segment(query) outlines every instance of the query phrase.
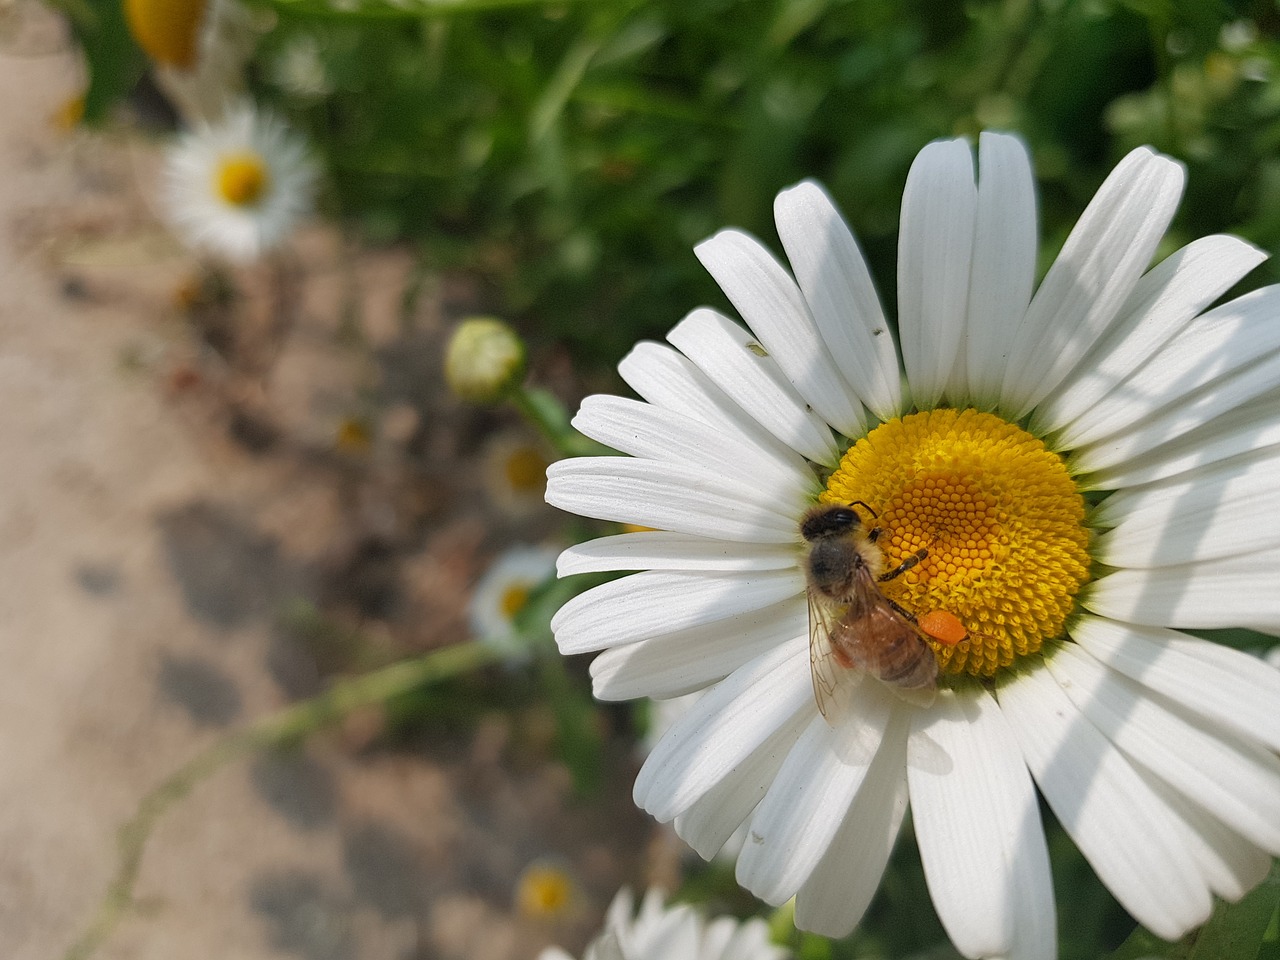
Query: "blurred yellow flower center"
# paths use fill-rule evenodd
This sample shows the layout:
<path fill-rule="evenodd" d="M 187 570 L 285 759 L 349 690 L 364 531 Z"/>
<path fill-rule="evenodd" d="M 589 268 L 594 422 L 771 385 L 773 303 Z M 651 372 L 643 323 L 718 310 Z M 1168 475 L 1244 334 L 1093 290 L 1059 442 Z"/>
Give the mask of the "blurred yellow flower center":
<path fill-rule="evenodd" d="M 1062 634 L 1076 595 L 1089 576 L 1088 531 L 1083 525 L 1084 503 L 1060 457 L 1022 429 L 993 415 L 972 410 L 939 409 L 906 416 L 880 425 L 848 450 L 820 498 L 823 503 L 866 502 L 880 515 L 870 522 L 883 530 L 878 541 L 890 570 L 917 551 L 927 550 L 927 558 L 881 587 L 886 595 L 918 616 L 941 610 L 956 616 L 968 635 L 952 646 L 929 640 L 943 672 L 990 676 Z"/>
<path fill-rule="evenodd" d="M 556 919 L 566 914 L 572 905 L 574 894 L 574 884 L 567 872 L 558 866 L 542 864 L 533 864 L 524 871 L 518 881 L 516 894 L 517 906 L 521 914 L 532 919 Z"/>
<path fill-rule="evenodd" d="M 197 59 L 199 30 L 205 14 L 206 0 L 126 0 L 124 5 L 127 23 L 138 45 L 156 62 L 185 69 L 193 67 Z"/>
<path fill-rule="evenodd" d="M 269 174 L 265 162 L 258 154 L 246 151 L 222 156 L 215 174 L 215 189 L 218 196 L 224 201 L 234 206 L 244 207 L 253 206 L 259 202 L 269 185 Z"/>
<path fill-rule="evenodd" d="M 372 443 L 372 439 L 368 425 L 358 418 L 349 417 L 344 419 L 339 423 L 335 438 L 335 446 L 339 449 L 349 453 L 364 453 L 369 449 Z"/>
<path fill-rule="evenodd" d="M 524 583 L 512 583 L 504 589 L 499 600 L 499 605 L 502 615 L 509 620 L 513 619 L 524 607 L 528 601 L 531 589 L 531 585 Z"/>
<path fill-rule="evenodd" d="M 546 484 L 546 471 L 549 465 L 547 461 L 536 448 L 529 446 L 522 446 L 511 452 L 504 464 L 506 479 L 512 489 L 522 493 L 543 492 Z"/>

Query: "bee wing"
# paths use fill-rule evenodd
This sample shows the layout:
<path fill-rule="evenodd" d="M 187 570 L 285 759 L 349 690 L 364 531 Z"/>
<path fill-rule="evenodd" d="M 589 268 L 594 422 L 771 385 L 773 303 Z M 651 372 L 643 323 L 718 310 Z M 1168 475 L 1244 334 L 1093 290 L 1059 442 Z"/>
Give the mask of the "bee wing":
<path fill-rule="evenodd" d="M 838 711 L 838 703 L 846 700 L 847 688 L 861 681 L 863 670 L 845 666 L 837 660 L 832 643 L 832 636 L 843 613 L 841 606 L 810 588 L 808 592 L 810 665 L 815 701 L 822 716 L 834 725 Z"/>
<path fill-rule="evenodd" d="M 809 592 L 811 672 L 816 704 L 831 730 L 832 748 L 843 763 L 853 766 L 868 766 L 877 751 L 888 716 L 889 697 L 874 688 L 880 684 L 864 684 L 868 672 L 855 660 L 850 662 L 848 656 L 838 657 L 832 642 L 833 633 L 847 630 L 842 618 L 846 611 L 844 606 Z M 858 699 L 857 708 L 853 704 L 856 695 Z"/>

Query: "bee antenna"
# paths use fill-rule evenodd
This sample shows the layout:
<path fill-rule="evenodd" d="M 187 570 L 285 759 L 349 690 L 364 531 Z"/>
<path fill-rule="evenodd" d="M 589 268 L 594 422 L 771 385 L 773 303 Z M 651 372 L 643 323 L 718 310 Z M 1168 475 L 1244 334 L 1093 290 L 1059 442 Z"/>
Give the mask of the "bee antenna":
<path fill-rule="evenodd" d="M 878 513 L 864 501 L 860 500 L 854 500 L 849 503 L 849 506 L 861 506 L 869 512 L 872 517 L 878 519 Z"/>

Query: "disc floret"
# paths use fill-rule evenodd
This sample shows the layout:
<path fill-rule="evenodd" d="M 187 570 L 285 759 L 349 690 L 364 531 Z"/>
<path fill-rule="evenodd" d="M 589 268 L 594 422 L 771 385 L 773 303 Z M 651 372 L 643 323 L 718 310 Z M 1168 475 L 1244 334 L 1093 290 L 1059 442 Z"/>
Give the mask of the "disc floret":
<path fill-rule="evenodd" d="M 959 619 L 968 635 L 953 646 L 930 640 L 943 672 L 989 677 L 1062 635 L 1078 594 L 1089 575 L 1088 531 L 1084 524 L 1084 502 L 1061 458 L 1025 430 L 994 415 L 973 410 L 937 409 L 886 421 L 849 448 L 819 499 L 825 503 L 864 501 L 878 511 L 879 541 L 890 567 L 920 550 L 928 551 L 925 559 L 882 587 L 889 598 L 917 615 L 944 609 Z"/>

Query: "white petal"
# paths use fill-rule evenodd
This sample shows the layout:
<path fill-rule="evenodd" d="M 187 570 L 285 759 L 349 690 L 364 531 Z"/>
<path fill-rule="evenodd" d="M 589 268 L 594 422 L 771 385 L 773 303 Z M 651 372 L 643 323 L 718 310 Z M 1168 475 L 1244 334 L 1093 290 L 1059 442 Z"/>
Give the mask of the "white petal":
<path fill-rule="evenodd" d="M 678 719 L 651 752 L 634 784 L 635 803 L 663 823 L 684 812 L 801 711 L 816 715 L 809 668 L 808 637 L 775 648 L 711 688 L 685 715 Z"/>
<path fill-rule="evenodd" d="M 728 917 L 717 917 L 707 922 L 700 945 L 700 957 L 704 957 L 708 960 L 732 960 L 734 954 L 726 953 L 726 948 L 732 939 L 739 926 L 735 919 Z"/>
<path fill-rule="evenodd" d="M 1013 341 L 1002 393 L 1004 409 L 1018 420 L 1055 389 L 1112 323 L 1147 267 L 1180 199 L 1184 176 L 1181 165 L 1144 147 L 1131 151 L 1110 174 L 1084 212 L 1040 286 Z"/>
<path fill-rule="evenodd" d="M 773 206 L 779 235 L 815 322 L 840 372 L 864 403 L 881 420 L 892 419 L 902 411 L 901 383 L 896 346 L 864 258 L 852 233 L 821 185 L 808 180 L 779 193 Z"/>
<path fill-rule="evenodd" d="M 774 257 L 754 238 L 739 230 L 723 230 L 695 247 L 695 254 L 715 279 L 762 344 L 800 394 L 821 416 L 847 436 L 860 436 L 866 424 L 861 404 L 845 381 L 824 344 L 799 287 Z"/>
<path fill-rule="evenodd" d="M 752 817 L 743 850 L 739 857 L 736 874 L 739 884 L 769 904 L 778 905 L 796 894 L 825 854 L 867 774 L 870 766 L 854 766 L 841 761 L 833 742 L 837 732 L 817 713 L 803 732 Z M 886 726 L 881 726 L 877 740 L 882 740 Z M 880 716 L 887 722 L 892 713 L 886 712 Z"/>
<path fill-rule="evenodd" d="M 743 664 L 779 644 L 808 634 L 808 609 L 804 596 L 796 595 L 774 605 L 703 625 L 608 649 L 592 662 L 593 693 L 599 699 L 609 701 L 648 697 L 663 699 L 698 690 L 723 678 Z"/>
<path fill-rule="evenodd" d="M 568 655 L 589 652 L 723 620 L 748 611 L 758 610 L 805 592 L 804 577 L 797 571 L 765 571 L 748 574 L 652 571 L 633 574 L 590 589 L 567 601 L 550 621 L 562 654 Z"/>
<path fill-rule="evenodd" d="M 780 463 L 768 451 L 708 424 L 650 404 L 614 396 L 596 395 L 585 398 L 572 423 L 582 433 L 621 452 L 640 458 L 685 464 L 717 472 L 750 477 L 752 484 L 773 497 L 801 503 L 814 498 L 819 488 L 814 473 L 795 457 L 788 463 Z"/>
<path fill-rule="evenodd" d="M 675 818 L 674 824 L 677 834 L 703 858 L 709 860 L 719 852 L 757 806 L 776 776 L 790 750 L 812 718 L 808 711 L 799 711 L 766 740 L 682 813 Z"/>
<path fill-rule="evenodd" d="M 1088 616 L 1081 618 L 1072 628 L 1072 638 L 1098 660 L 1191 710 L 1223 725 L 1252 742 L 1259 742 L 1274 751 L 1280 751 L 1280 671 L 1260 669 L 1260 660 L 1236 650 L 1160 627 L 1145 627 Z"/>
<path fill-rule="evenodd" d="M 1087 465 L 1087 458 L 1070 457 L 1070 469 L 1084 489 L 1113 490 L 1161 479 L 1250 451 L 1280 448 L 1280 391 L 1273 390 L 1251 402 L 1227 412 L 1173 439 L 1117 460 L 1114 464 L 1084 476 L 1079 475 Z"/>
<path fill-rule="evenodd" d="M 693 311 L 669 332 L 668 340 L 685 354 L 709 379 L 771 434 L 807 458 L 830 466 L 838 462 L 839 453 L 829 428 L 795 389 L 772 356 L 759 354 L 761 347 L 752 334 L 724 316 L 707 307 Z"/>
<path fill-rule="evenodd" d="M 1220 821 L 1181 796 L 1171 787 L 1151 775 L 1140 771 L 1145 781 L 1184 823 L 1188 846 L 1199 865 L 1206 882 L 1214 894 L 1230 901 L 1238 900 L 1268 875 L 1273 857 L 1247 841 Z"/>
<path fill-rule="evenodd" d="M 1031 432 L 1042 436 L 1066 426 L 1084 416 L 1170 340 L 1177 336 L 1197 315 L 1267 257 L 1265 253 L 1233 236 L 1213 236 L 1200 239 L 1175 252 L 1141 278 L 1120 313 L 1117 321 L 1066 380 L 1036 410 L 1031 422 Z"/>
<path fill-rule="evenodd" d="M 653 957 L 698 958 L 701 920 L 689 905 L 678 905 L 661 911 L 651 922 L 637 922 L 629 938 L 619 938 L 623 946 L 618 957 Z"/>
<path fill-rule="evenodd" d="M 557 572 L 560 577 L 589 572 L 628 571 L 652 569 L 742 571 L 785 569 L 798 565 L 797 548 L 787 544 L 750 544 L 661 531 L 642 531 L 605 537 L 571 546 L 561 553 L 557 561 Z"/>
<path fill-rule="evenodd" d="M 1094 581 L 1081 592 L 1080 603 L 1100 616 L 1132 623 L 1190 629 L 1243 627 L 1269 633 L 1280 633 L 1280 590 L 1276 590 L 1280 559 L 1280 552 L 1271 551 L 1196 563 L 1150 569 L 1123 569 Z"/>
<path fill-rule="evenodd" d="M 1018 746 L 998 705 L 982 690 L 962 695 L 941 694 L 932 709 L 915 713 L 909 755 L 918 739 L 928 736 L 950 757 L 949 769 L 918 763 L 908 765 L 908 780 L 917 839 L 931 897 L 950 938 L 962 955 L 975 958 L 1013 954 L 1018 926 L 1035 926 L 1035 952 L 1043 956 L 1054 935 L 1054 908 L 1047 850 L 1039 817 L 1035 791 Z"/>
<path fill-rule="evenodd" d="M 902 203 L 898 255 L 898 297 L 899 333 L 906 374 L 914 404 L 922 410 L 936 406 L 946 390 L 962 391 L 967 385 L 948 383 L 965 329 L 977 202 L 971 148 L 963 139 L 931 142 L 918 154 L 908 174 Z"/>
<path fill-rule="evenodd" d="M 787 960 L 792 955 L 786 950 L 772 944 L 768 922 L 760 918 L 752 918 L 739 925 L 735 936 L 718 956 L 712 955 L 708 960 Z"/>
<path fill-rule="evenodd" d="M 1169 566 L 1280 548 L 1280 455 L 1280 451 L 1267 450 L 1205 467 L 1169 479 L 1111 495 L 1095 510 L 1090 525 L 1113 528 L 1096 538 L 1092 552 L 1099 561 L 1113 567 Z"/>
<path fill-rule="evenodd" d="M 690 360 L 668 345 L 642 341 L 618 365 L 619 374 L 639 395 L 652 404 L 709 424 L 741 442 L 764 450 L 782 465 L 803 469 L 805 459 L 762 427 L 748 412 L 727 396 Z"/>
<path fill-rule="evenodd" d="M 1034 778 L 1056 816 L 1113 895 L 1139 922 L 1164 939 L 1174 940 L 1208 918 L 1213 902 L 1196 862 L 1185 846 L 1183 832 L 1160 800 L 1123 757 L 1087 719 L 1083 717 L 1045 669 L 1032 669 L 1000 683 L 998 698 Z"/>
<path fill-rule="evenodd" d="M 1214 735 L 1173 710 L 1162 707 L 1136 683 L 1105 667 L 1076 644 L 1065 644 L 1047 658 L 1048 669 L 1084 715 L 1127 756 L 1195 802 L 1256 845 L 1274 853 L 1280 853 L 1280 760 L 1261 750 L 1247 748 L 1225 735 Z"/>
<path fill-rule="evenodd" d="M 798 928 L 834 938 L 846 937 L 861 920 L 877 889 L 896 840 L 908 805 L 906 758 L 907 711 L 897 711 L 886 730 L 879 749 L 854 800 L 827 851 L 796 896 L 795 923 Z"/>
<path fill-rule="evenodd" d="M 1056 448 L 1075 450 L 1075 462 L 1081 471 L 1092 471 L 1132 458 L 1254 398 L 1275 386 L 1280 377 L 1280 323 L 1273 322 L 1280 309 L 1280 285 L 1257 290 L 1206 313 L 1121 385 L 1112 399 L 1098 405 L 1069 425 L 1055 441 Z"/>
<path fill-rule="evenodd" d="M 1031 163 L 1025 145 L 1015 136 L 983 132 L 979 139 L 976 225 L 967 312 L 966 363 L 969 398 L 978 406 L 989 410 L 997 406 L 1013 332 L 1018 328 L 1031 298 L 1037 259 L 1038 239 L 1036 199 Z"/>
<path fill-rule="evenodd" d="M 775 504 L 761 503 L 753 489 L 700 469 L 623 457 L 581 457 L 554 462 L 547 471 L 546 503 L 577 515 L 735 541 L 766 543 L 796 543 L 798 530 L 798 513 L 779 513 Z"/>

